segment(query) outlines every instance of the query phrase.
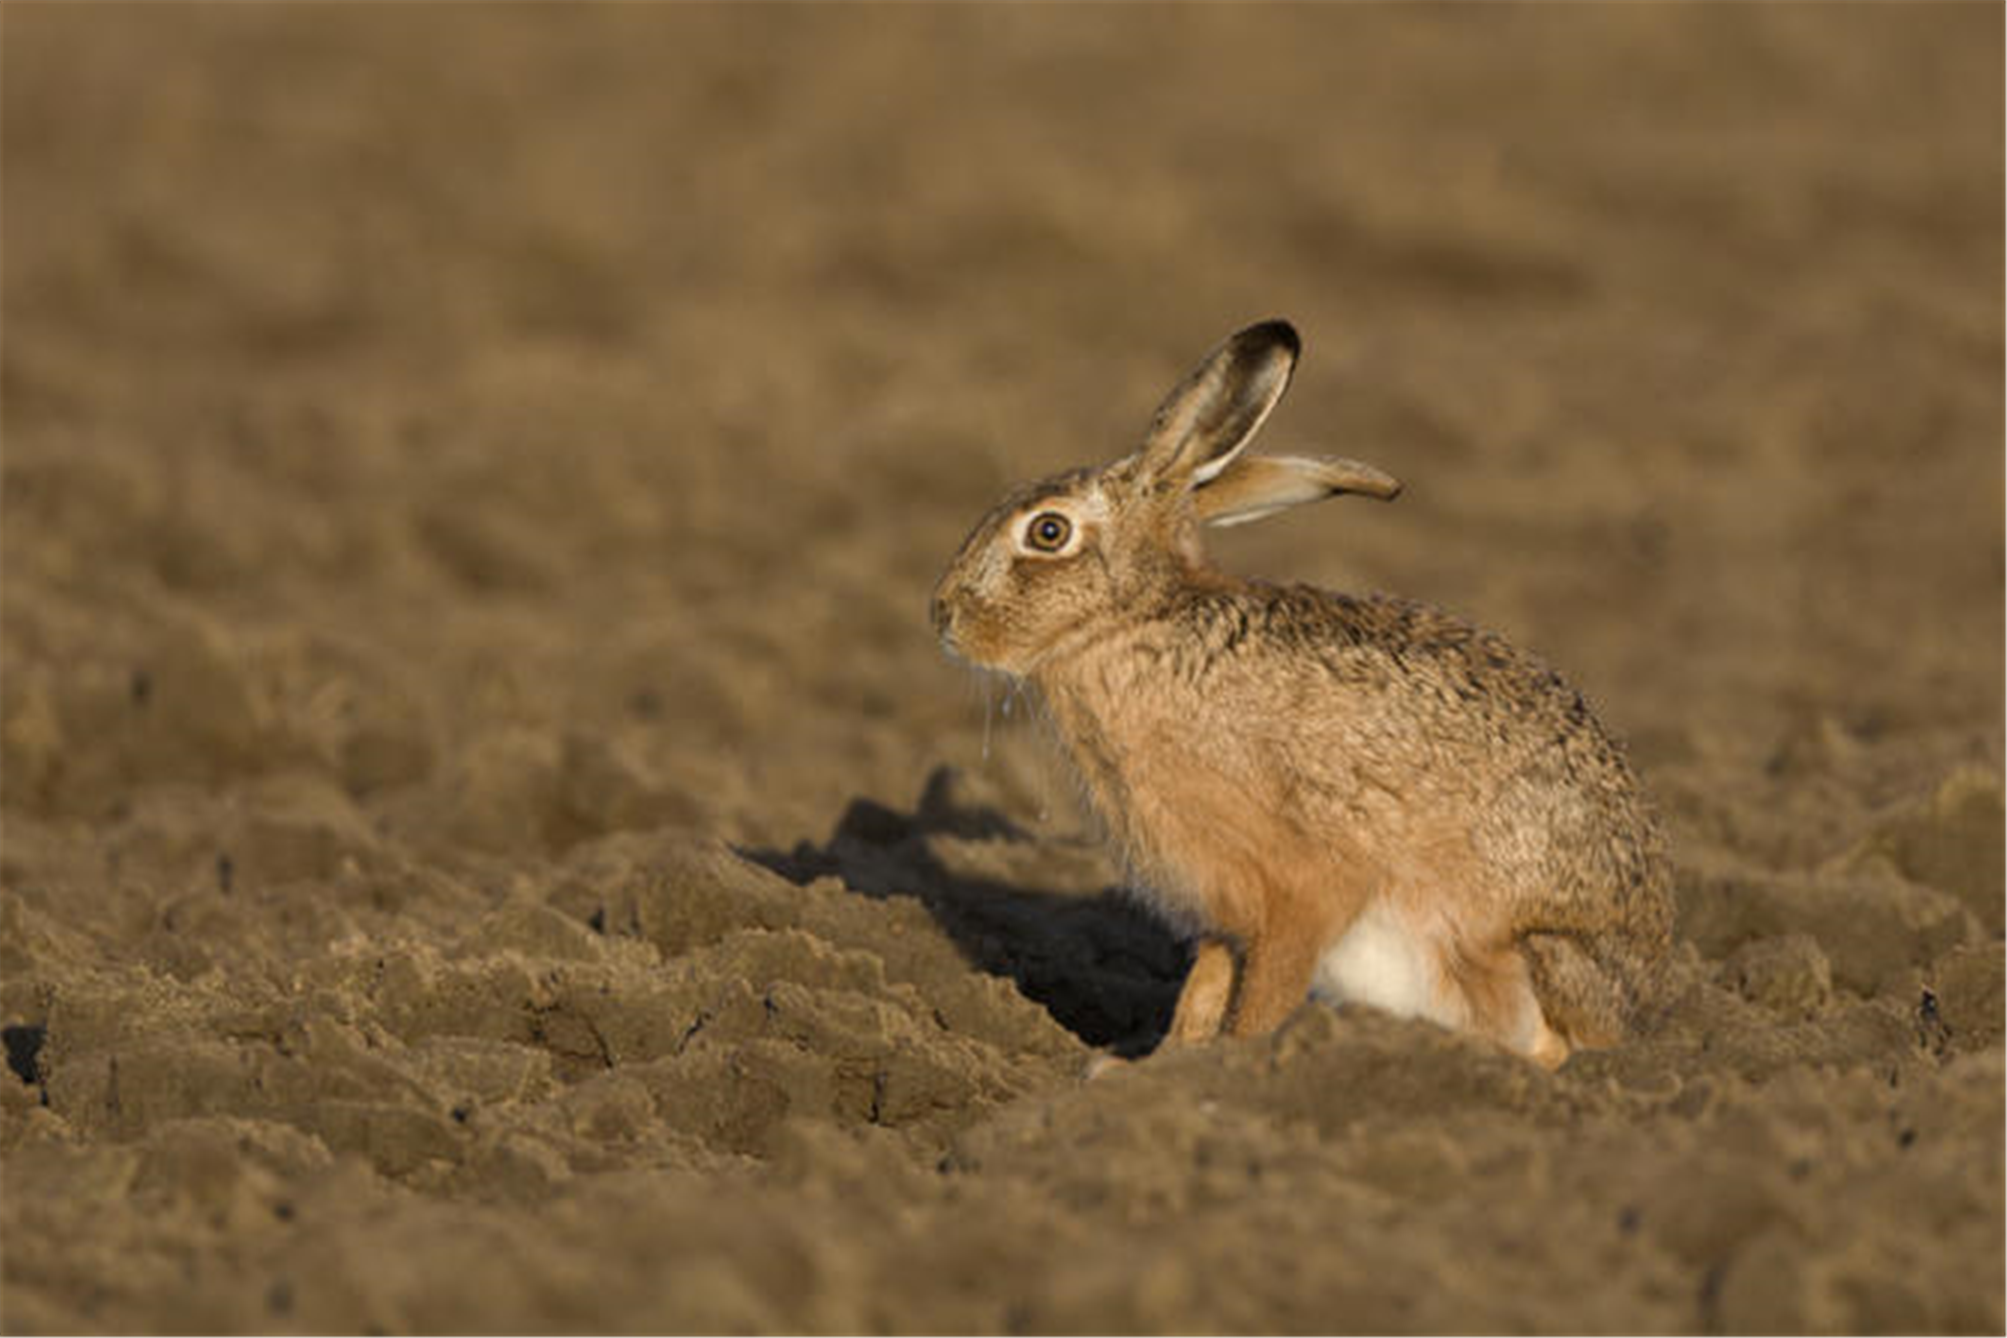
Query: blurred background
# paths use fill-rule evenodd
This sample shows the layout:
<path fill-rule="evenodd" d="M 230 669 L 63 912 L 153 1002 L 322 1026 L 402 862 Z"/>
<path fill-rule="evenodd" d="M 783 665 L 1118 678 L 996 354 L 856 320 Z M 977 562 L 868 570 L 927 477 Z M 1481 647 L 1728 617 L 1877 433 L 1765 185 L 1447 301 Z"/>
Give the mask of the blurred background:
<path fill-rule="evenodd" d="M 131 649 L 188 610 L 226 641 L 296 633 L 380 676 L 421 726 L 393 746 L 448 761 L 482 735 L 610 730 L 650 773 L 751 835 L 791 836 L 857 792 L 906 793 L 931 761 L 980 751 L 981 699 L 934 651 L 923 613 L 930 584 L 966 528 L 1010 481 L 1124 452 L 1170 380 L 1239 323 L 1283 314 L 1307 337 L 1302 374 L 1264 444 L 1365 457 L 1408 482 L 1395 507 L 1337 503 L 1219 538 L 1221 561 L 1250 574 L 1392 590 L 1439 602 L 1532 643 L 1634 733 L 1775 731 L 1809 711 L 1874 729 L 1998 716 L 2001 616 L 1999 17 L 1983 7 L 1664 6 L 1305 6 L 470 9 L 31 7 L 9 15 L 5 122 L 9 692 L 129 696 Z M 88 809 L 131 778 L 207 766 L 214 739 L 168 755 L 8 756 L 14 794 Z M 253 728 L 313 733 L 276 699 Z"/>
<path fill-rule="evenodd" d="M 34 1211 L 112 1182 L 108 1149 L 196 1111 L 297 1126 L 404 1192 L 503 1196 L 514 1174 L 443 1073 L 374 983 L 332 985 L 291 1107 L 196 1084 L 180 1055 L 244 1072 L 249 997 L 288 1017 L 327 961 L 409 943 L 413 998 L 458 999 L 433 951 L 601 961 L 534 914 L 606 929 L 588 865 L 657 835 L 771 850 L 823 839 L 860 798 L 904 815 L 942 765 L 1037 839 L 969 885 L 1098 888 L 1113 878 L 1028 710 L 941 658 L 925 618 L 930 586 L 966 531 L 1011 482 L 1127 452 L 1161 393 L 1219 338 L 1256 318 L 1292 319 L 1307 352 L 1261 446 L 1361 457 L 1407 483 L 1397 504 L 1337 501 L 1216 537 L 1232 571 L 1424 598 L 1509 634 L 1558 665 L 1624 735 L 1675 825 L 1688 932 L 1713 961 L 1753 929 L 1701 933 L 1708 877 L 1808 869 L 1850 847 L 1890 805 L 1953 794 L 1899 851 L 1939 901 L 1898 889 L 1765 959 L 1904 1002 L 1919 964 L 1984 931 L 1997 1047 L 2003 612 L 2001 8 L 1993 4 L 1362 5 L 8 5 L 4 15 L 4 498 L 0 726 L 7 850 L 0 862 L 0 1006 L 47 1043 L 40 1105 L 12 1092 L 5 1137 L 74 1147 L 9 1240 L 129 1239 Z M 103 1275 L 42 1255 L 34 1323 L 464 1327 L 485 1311 L 283 1309 L 174 1272 L 175 1245 L 129 1245 L 131 1311 L 89 1309 Z M 729 1134 L 620 1144 L 574 1097 L 539 1012 L 497 1053 L 559 1069 L 507 1128 L 571 1166 L 723 1166 L 780 1118 L 714 1073 Z M 1346 1311 L 1357 1324 L 1690 1327 L 1710 1258 L 1675 1242 L 1668 1275 L 1567 1255 L 1553 1297 L 1634 1286 L 1608 1310 L 1455 1309 Z M 1998 1069 L 1977 1240 L 1976 1308 L 1733 1310 L 1729 1326 L 1998 1325 Z M 419 1092 L 388 1124 L 330 1124 L 325 1047 L 348 1027 Z M 1071 1036 L 1002 1029 L 1000 1066 L 928 1108 L 949 1124 L 1072 1072 Z M 1498 1240 L 1446 1235 L 1456 1266 L 1517 1276 L 1521 1226 L 1571 1222 L 1569 1186 L 1496 1181 Z M 891 1311 L 570 1310 L 535 1305 L 521 1323 L 876 1327 Z M 856 867 L 815 851 L 800 867 L 895 891 L 939 877 L 939 863 Z M 1317 1327 L 1335 1311 L 1172 1310 L 1190 1323 Z M 1011 968 L 1017 984 L 1078 976 L 1069 929 Z M 906 925 L 888 909 L 839 942 L 897 962 Z M 1160 1327 L 1157 1311 L 1081 1305 L 1042 1323 Z M 345 1287 L 401 1276 L 365 1222 Z M 694 941 L 684 926 L 616 994 L 640 999 Z M 1711 1131 L 1614 1134 L 1609 1168 Z M 936 1035 L 924 1009 L 880 980 L 872 1007 L 918 1010 L 894 1050 Z M 907 1311 L 899 1324 L 988 1327 L 997 1314 Z M 604 1038 L 692 1034 L 643 1011 Z M 413 1259 L 456 1232 L 406 1218 Z M 501 1024 L 477 1009 L 445 1029 L 456 1045 Z M 172 1148 L 147 1173 L 207 1185 Z M 1753 1183 L 1749 1163 L 1721 1163 L 1710 1193 Z M 1818 1198 L 1803 1220 L 1882 1220 Z M 1762 1116 L 1759 1160 L 1798 1115 Z M 926 1228 L 990 1261 L 997 1240 Z M 752 875 L 700 860 L 706 889 Z M 944 966 L 922 994 L 975 987 Z M 153 1309 L 167 1291 L 222 1308 Z M 733 905 L 793 906 L 770 887 Z"/>

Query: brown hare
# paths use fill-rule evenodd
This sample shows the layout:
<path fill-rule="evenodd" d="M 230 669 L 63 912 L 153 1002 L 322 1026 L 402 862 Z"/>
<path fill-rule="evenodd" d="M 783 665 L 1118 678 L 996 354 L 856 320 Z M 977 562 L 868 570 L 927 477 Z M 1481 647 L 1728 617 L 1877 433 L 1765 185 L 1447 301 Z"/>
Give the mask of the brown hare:
<path fill-rule="evenodd" d="M 1017 489 L 977 524 L 941 578 L 931 606 L 934 625 L 951 653 L 1034 684 L 1141 894 L 1198 946 L 1166 1040 L 1186 1042 L 1271 1031 L 1308 997 L 1359 1002 L 1481 1034 L 1545 1066 L 1625 1037 L 1651 1003 L 1668 949 L 1672 912 L 1662 834 L 1622 752 L 1576 692 L 1531 654 L 1429 606 L 1383 595 L 1353 596 L 1239 579 L 1206 565 L 1199 527 L 1236 524 L 1345 492 L 1393 499 L 1401 485 L 1376 469 L 1349 460 L 1247 455 L 1244 448 L 1286 390 L 1301 345 L 1290 324 L 1272 320 L 1235 333 L 1168 395 L 1136 452 L 1101 468 L 1081 468 Z"/>

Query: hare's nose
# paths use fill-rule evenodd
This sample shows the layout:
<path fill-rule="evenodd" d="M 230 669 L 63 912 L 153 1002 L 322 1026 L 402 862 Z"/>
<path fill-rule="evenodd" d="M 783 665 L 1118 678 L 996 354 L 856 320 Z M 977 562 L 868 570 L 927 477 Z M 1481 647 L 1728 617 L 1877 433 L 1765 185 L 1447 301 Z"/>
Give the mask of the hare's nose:
<path fill-rule="evenodd" d="M 955 604 L 952 598 L 952 593 L 945 585 L 936 589 L 930 601 L 930 618 L 933 629 L 944 648 L 953 651 L 957 648 L 955 632 Z"/>

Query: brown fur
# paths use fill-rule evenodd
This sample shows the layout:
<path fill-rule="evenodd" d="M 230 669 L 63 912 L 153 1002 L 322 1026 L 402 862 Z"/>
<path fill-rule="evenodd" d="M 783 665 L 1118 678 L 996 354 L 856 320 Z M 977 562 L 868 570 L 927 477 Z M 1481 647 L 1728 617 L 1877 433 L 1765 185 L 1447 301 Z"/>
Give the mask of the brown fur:
<path fill-rule="evenodd" d="M 1305 1000 L 1322 956 L 1369 908 L 1432 947 L 1435 1013 L 1550 1065 L 1576 1046 L 1606 1046 L 1630 1032 L 1655 990 L 1672 922 L 1660 831 L 1621 752 L 1574 691 L 1541 662 L 1497 637 L 1420 603 L 1242 581 L 1204 565 L 1200 515 L 1254 516 L 1347 489 L 1391 496 L 1399 485 L 1365 465 L 1270 458 L 1243 468 L 1241 450 L 1286 386 L 1297 348 L 1293 332 L 1275 322 L 1236 334 L 1170 395 L 1139 452 L 1100 470 L 1079 470 L 1018 490 L 979 524 L 942 578 L 933 613 L 946 643 L 972 661 L 1025 676 L 1038 687 L 1112 837 L 1148 896 L 1170 919 L 1203 939 L 1171 1039 L 1266 1032 Z M 1065 518 L 1071 535 L 1063 552 L 1036 551 L 1026 527 L 1048 511 Z M 1227 502 L 1205 501 L 1216 480 Z"/>

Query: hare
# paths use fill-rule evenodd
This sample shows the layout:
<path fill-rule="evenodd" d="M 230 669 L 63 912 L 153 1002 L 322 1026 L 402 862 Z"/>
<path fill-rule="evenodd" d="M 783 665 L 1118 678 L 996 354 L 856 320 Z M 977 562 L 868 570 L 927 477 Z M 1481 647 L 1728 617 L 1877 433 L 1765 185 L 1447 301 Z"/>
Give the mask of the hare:
<path fill-rule="evenodd" d="M 1537 658 L 1434 607 L 1385 595 L 1354 596 L 1240 579 L 1206 564 L 1199 528 L 1238 524 L 1346 492 L 1392 500 L 1402 485 L 1376 468 L 1345 459 L 1246 455 L 1248 443 L 1286 391 L 1301 345 L 1289 323 L 1271 320 L 1242 330 L 1217 347 L 1159 406 L 1137 451 L 1100 468 L 1079 468 L 1015 490 L 974 527 L 938 583 L 930 614 L 949 653 L 1032 683 L 1142 897 L 1198 944 L 1165 1043 L 1270 1032 L 1308 998 L 1358 1002 L 1479 1034 L 1550 1069 L 1576 1049 L 1614 1045 L 1650 1011 L 1669 947 L 1672 912 L 1663 835 L 1622 751 L 1573 689 Z"/>

